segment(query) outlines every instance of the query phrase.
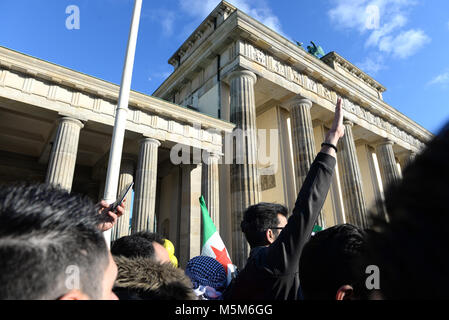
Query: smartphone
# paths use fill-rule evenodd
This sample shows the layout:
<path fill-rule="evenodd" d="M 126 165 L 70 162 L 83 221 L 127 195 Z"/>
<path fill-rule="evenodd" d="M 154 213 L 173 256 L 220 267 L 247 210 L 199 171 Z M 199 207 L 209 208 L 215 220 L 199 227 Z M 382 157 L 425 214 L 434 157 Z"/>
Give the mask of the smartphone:
<path fill-rule="evenodd" d="M 118 206 L 120 205 L 130 192 L 131 191 L 134 184 L 134 182 L 132 182 L 126 187 L 122 190 L 117 199 L 114 203 L 110 205 L 109 211 L 111 211 L 115 212 Z"/>

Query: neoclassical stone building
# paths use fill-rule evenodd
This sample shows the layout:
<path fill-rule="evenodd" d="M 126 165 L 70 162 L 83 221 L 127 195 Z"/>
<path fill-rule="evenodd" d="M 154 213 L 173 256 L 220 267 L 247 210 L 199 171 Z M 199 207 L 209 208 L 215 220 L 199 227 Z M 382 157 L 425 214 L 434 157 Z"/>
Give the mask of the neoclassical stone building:
<path fill-rule="evenodd" d="M 291 210 L 300 187 L 331 123 L 337 97 L 343 98 L 346 133 L 339 146 L 337 171 L 319 220 L 324 227 L 346 222 L 362 226 L 367 224 L 367 213 L 369 209 L 383 213 L 383 207 L 376 208 L 377 201 L 382 199 L 385 186 L 401 177 L 401 171 L 432 137 L 431 133 L 384 102 L 382 96 L 386 88 L 334 51 L 318 59 L 223 0 L 168 61 L 175 70 L 151 96 L 135 92 L 131 93 L 121 170 L 119 190 L 131 181 L 135 182 L 131 229 L 129 225 L 129 210 L 112 233 L 114 238 L 139 230 L 156 230 L 173 241 L 182 267 L 192 257 L 200 254 L 201 238 L 201 218 L 198 197 L 204 194 L 212 217 L 236 264 L 242 267 L 248 254 L 247 244 L 240 230 L 241 215 L 247 206 L 263 201 L 285 204 Z M 85 194 L 98 201 L 102 196 L 119 87 L 93 77 L 0 47 L 0 182 L 37 181 L 58 184 L 71 191 Z M 180 146 L 189 153 L 188 160 L 181 163 L 173 161 L 173 151 Z M 239 146 L 243 152 L 237 162 L 236 155 L 226 158 L 233 144 Z M 235 135 L 240 128 L 245 135 Z M 234 133 L 232 143 L 226 138 Z M 268 161 L 261 155 L 269 153 Z"/>

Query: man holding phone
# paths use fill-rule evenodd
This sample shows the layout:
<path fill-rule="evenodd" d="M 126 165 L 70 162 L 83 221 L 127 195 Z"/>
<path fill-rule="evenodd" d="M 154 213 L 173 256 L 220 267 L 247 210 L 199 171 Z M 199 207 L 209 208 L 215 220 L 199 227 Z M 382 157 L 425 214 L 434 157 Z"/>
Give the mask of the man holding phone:
<path fill-rule="evenodd" d="M 134 183 L 129 184 L 121 193 L 117 199 L 117 201 L 110 205 L 103 199 L 99 204 L 100 207 L 99 212 L 103 216 L 102 219 L 104 222 L 100 224 L 99 229 L 104 232 L 112 228 L 116 223 L 119 217 L 120 217 L 124 214 L 125 210 L 124 204 L 128 195 L 131 190 Z"/>

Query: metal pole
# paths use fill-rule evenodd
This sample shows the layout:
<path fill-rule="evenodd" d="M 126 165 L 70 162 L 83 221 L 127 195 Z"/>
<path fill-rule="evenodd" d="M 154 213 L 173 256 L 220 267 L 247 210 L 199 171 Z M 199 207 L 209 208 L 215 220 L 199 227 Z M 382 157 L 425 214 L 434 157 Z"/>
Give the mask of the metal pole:
<path fill-rule="evenodd" d="M 105 185 L 104 200 L 110 204 L 116 200 L 119 177 L 124 137 L 126 125 L 131 84 L 134 62 L 135 54 L 142 4 L 142 0 L 135 0 L 135 2 L 128 43 L 127 50 L 121 83 L 119 98 L 117 107 L 109 158 L 107 174 Z M 110 245 L 111 234 L 111 230 L 107 230 L 104 234 L 107 244 Z"/>

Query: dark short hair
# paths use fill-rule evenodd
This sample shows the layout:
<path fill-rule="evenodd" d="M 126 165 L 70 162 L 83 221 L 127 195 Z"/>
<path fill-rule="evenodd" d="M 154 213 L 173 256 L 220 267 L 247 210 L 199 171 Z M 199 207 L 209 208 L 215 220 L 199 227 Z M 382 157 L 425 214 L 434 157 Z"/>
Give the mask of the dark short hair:
<path fill-rule="evenodd" d="M 261 203 L 248 207 L 244 213 L 243 220 L 241 223 L 241 228 L 248 242 L 252 248 L 269 244 L 266 238 L 266 230 L 275 227 L 279 224 L 278 213 L 286 217 L 288 214 L 287 208 L 283 205 L 272 203 L 261 202 Z"/>
<path fill-rule="evenodd" d="M 376 232 L 369 236 L 367 263 L 378 265 L 380 272 L 380 291 L 385 299 L 449 299 L 449 243 L 447 239 L 449 228 L 449 122 L 443 129 L 412 162 L 403 170 L 403 178 L 399 183 L 389 186 L 385 193 L 385 201 L 388 219 L 376 216 L 373 220 L 373 228 Z"/>
<path fill-rule="evenodd" d="M 58 299 L 73 288 L 67 287 L 69 272 L 74 272 L 75 268 L 79 270 L 79 289 L 93 299 L 101 298 L 104 273 L 109 263 L 108 249 L 102 232 L 97 227 L 100 221 L 97 209 L 93 203 L 86 197 L 71 195 L 66 191 L 46 184 L 28 185 L 23 184 L 11 186 L 0 186 L 0 299 Z"/>
<path fill-rule="evenodd" d="M 366 243 L 366 233 L 358 227 L 347 224 L 335 226 L 319 232 L 313 236 L 305 246 L 301 255 L 299 271 L 302 291 L 304 299 L 335 300 L 337 291 L 342 285 L 352 285 L 355 297 L 365 297 L 365 287 L 364 285 L 366 276 L 362 261 Z"/>
<path fill-rule="evenodd" d="M 155 251 L 153 246 L 153 242 L 156 242 L 164 246 L 164 239 L 161 235 L 157 233 L 148 232 L 144 232 L 140 232 L 127 236 L 122 237 L 116 240 L 112 244 L 111 249 L 111 253 L 115 256 L 123 256 L 128 258 L 139 257 L 144 257 L 152 259 L 155 259 Z"/>

